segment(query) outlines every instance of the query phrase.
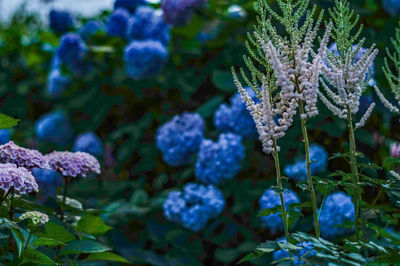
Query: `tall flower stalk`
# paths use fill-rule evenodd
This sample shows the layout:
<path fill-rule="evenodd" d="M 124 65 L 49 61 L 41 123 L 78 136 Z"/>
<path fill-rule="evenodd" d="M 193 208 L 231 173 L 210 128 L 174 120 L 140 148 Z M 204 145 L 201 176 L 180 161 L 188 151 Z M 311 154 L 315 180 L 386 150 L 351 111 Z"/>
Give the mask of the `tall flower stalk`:
<path fill-rule="evenodd" d="M 334 24 L 332 33 L 333 38 L 336 42 L 337 52 L 331 52 L 326 54 L 323 70 L 324 78 L 319 79 L 325 91 L 327 97 L 321 92 L 319 92 L 320 99 L 332 113 L 340 118 L 347 120 L 349 135 L 349 155 L 354 191 L 353 199 L 355 207 L 355 228 L 357 241 L 359 241 L 360 233 L 359 227 L 360 225 L 359 220 L 360 206 L 362 189 L 360 184 L 357 161 L 357 154 L 354 134 L 355 130 L 365 125 L 375 106 L 375 102 L 371 104 L 358 123 L 354 124 L 354 115 L 359 112 L 360 97 L 367 87 L 369 78 L 368 73 L 375 57 L 378 51 L 373 44 L 371 48 L 365 50 L 359 60 L 355 60 L 355 56 L 360 53 L 365 40 L 363 39 L 357 42 L 362 29 L 362 27 L 354 34 L 352 30 L 358 21 L 358 16 L 354 19 L 354 12 L 349 8 L 349 4 L 346 0 L 336 1 L 336 6 L 330 12 L 331 17 Z"/>

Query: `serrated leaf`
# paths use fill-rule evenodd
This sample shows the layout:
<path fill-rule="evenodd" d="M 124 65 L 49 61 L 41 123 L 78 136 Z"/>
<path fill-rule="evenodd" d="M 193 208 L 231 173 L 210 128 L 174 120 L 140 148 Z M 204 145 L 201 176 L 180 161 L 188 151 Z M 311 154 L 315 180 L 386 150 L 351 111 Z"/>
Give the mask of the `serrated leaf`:
<path fill-rule="evenodd" d="M 92 240 L 88 240 L 84 239 L 85 240 L 75 240 L 70 242 L 65 246 L 61 252 L 61 255 L 73 254 L 86 253 L 99 253 L 108 251 L 112 250 L 110 248 L 96 241 Z"/>
<path fill-rule="evenodd" d="M 104 252 L 100 253 L 94 253 L 89 255 L 84 261 L 95 261 L 99 260 L 104 261 L 111 261 L 125 263 L 129 263 L 129 261 L 122 257 L 114 253 L 110 252 Z"/>
<path fill-rule="evenodd" d="M 76 229 L 82 232 L 92 235 L 96 236 L 101 235 L 105 233 L 111 229 L 112 227 L 106 225 L 102 219 L 100 217 L 92 215 L 86 215 L 80 219 L 77 224 Z"/>
<path fill-rule="evenodd" d="M 37 265 L 57 265 L 53 260 L 46 255 L 36 250 L 29 249 L 25 249 L 23 253 L 23 262 L 28 262 L 33 263 Z"/>
<path fill-rule="evenodd" d="M 19 119 L 15 119 L 8 116 L 0 113 L 0 129 L 5 129 L 13 127 L 18 124 L 19 120 L 20 121 Z"/>

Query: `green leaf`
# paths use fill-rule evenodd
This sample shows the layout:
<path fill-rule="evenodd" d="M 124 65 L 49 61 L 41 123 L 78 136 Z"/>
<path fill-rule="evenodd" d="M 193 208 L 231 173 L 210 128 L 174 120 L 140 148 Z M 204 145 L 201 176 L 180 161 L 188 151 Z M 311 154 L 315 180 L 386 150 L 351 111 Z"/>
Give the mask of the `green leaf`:
<path fill-rule="evenodd" d="M 92 215 L 86 215 L 80 219 L 77 225 L 76 229 L 82 232 L 92 235 L 99 236 L 97 235 L 102 235 L 112 228 L 111 227 L 106 225 L 102 219 L 100 217 Z"/>
<path fill-rule="evenodd" d="M 45 232 L 46 232 L 44 237 L 53 239 L 62 242 L 66 243 L 76 239 L 74 236 L 63 227 L 59 225 L 52 222 L 47 222 L 45 228 Z"/>
<path fill-rule="evenodd" d="M 67 244 L 61 252 L 61 255 L 73 254 L 82 253 L 100 253 L 111 250 L 110 248 L 96 241 L 92 240 L 75 240 Z"/>
<path fill-rule="evenodd" d="M 23 249 L 24 241 L 25 241 L 24 238 L 23 234 L 17 229 L 13 228 L 11 228 L 11 232 L 15 240 L 17 245 L 18 257 L 20 257 Z"/>
<path fill-rule="evenodd" d="M 278 213 L 282 211 L 282 209 L 280 205 L 277 205 L 277 206 L 267 209 L 265 209 L 261 210 L 257 216 L 259 217 L 264 216 L 269 216 L 269 215 Z"/>
<path fill-rule="evenodd" d="M 219 105 L 223 102 L 224 98 L 221 96 L 215 96 L 197 108 L 196 112 L 200 114 L 203 118 L 207 118 L 212 116 Z"/>
<path fill-rule="evenodd" d="M 263 255 L 261 254 L 250 253 L 248 254 L 238 262 L 238 264 L 252 260 L 257 258 Z"/>
<path fill-rule="evenodd" d="M 28 262 L 33 263 L 39 265 L 39 264 L 50 265 L 57 265 L 55 262 L 46 255 L 36 250 L 29 249 L 25 249 L 23 253 L 23 262 Z"/>
<path fill-rule="evenodd" d="M 38 237 L 33 243 L 33 245 L 38 246 L 52 246 L 65 245 L 65 243 L 61 241 L 49 238 L 43 237 Z"/>
<path fill-rule="evenodd" d="M 0 129 L 4 129 L 13 127 L 18 124 L 19 120 L 20 121 L 19 119 L 15 119 L 8 116 L 0 113 Z"/>
<path fill-rule="evenodd" d="M 99 260 L 104 261 L 111 261 L 125 263 L 130 263 L 126 259 L 114 253 L 110 252 L 103 252 L 101 253 L 94 253 L 89 255 L 84 261 L 95 261 Z"/>
<path fill-rule="evenodd" d="M 230 71 L 225 71 L 215 70 L 212 75 L 212 81 L 213 83 L 219 90 L 227 92 L 236 92 L 237 89 L 236 88 L 235 84 L 234 84 L 232 75 Z"/>

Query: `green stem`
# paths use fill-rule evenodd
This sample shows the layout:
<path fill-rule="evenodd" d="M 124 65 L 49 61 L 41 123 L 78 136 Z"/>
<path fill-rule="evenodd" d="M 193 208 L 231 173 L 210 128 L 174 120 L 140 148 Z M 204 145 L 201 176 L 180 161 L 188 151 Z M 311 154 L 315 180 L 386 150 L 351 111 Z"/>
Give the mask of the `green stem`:
<path fill-rule="evenodd" d="M 287 243 L 289 243 L 289 228 L 288 215 L 286 209 L 284 198 L 283 188 L 281 180 L 280 164 L 279 159 L 278 153 L 277 144 L 276 140 L 274 140 L 274 152 L 273 156 L 274 158 L 276 171 L 277 185 L 280 191 L 279 194 L 281 202 L 282 214 L 284 226 L 285 235 Z"/>
<path fill-rule="evenodd" d="M 316 199 L 314 187 L 311 172 L 310 166 L 311 164 L 310 160 L 309 147 L 309 142 L 306 124 L 306 119 L 301 117 L 304 115 L 304 105 L 303 101 L 299 101 L 299 110 L 300 114 L 302 131 L 304 140 L 305 148 L 306 167 L 308 184 L 310 192 L 313 214 L 315 230 L 315 234 L 318 239 L 320 236 L 320 232 L 318 214 Z"/>
<path fill-rule="evenodd" d="M 69 182 L 69 181 L 68 177 L 64 177 L 64 184 L 63 203 L 67 202 L 66 201 L 67 193 Z"/>
<path fill-rule="evenodd" d="M 350 150 L 350 162 L 351 170 L 353 178 L 353 182 L 355 186 L 354 191 L 354 200 L 353 198 L 355 209 L 355 225 L 356 237 L 357 243 L 359 240 L 359 205 L 361 197 L 360 192 L 359 175 L 357 166 L 356 149 L 354 131 L 351 112 L 349 107 L 347 107 L 348 115 L 349 140 Z"/>

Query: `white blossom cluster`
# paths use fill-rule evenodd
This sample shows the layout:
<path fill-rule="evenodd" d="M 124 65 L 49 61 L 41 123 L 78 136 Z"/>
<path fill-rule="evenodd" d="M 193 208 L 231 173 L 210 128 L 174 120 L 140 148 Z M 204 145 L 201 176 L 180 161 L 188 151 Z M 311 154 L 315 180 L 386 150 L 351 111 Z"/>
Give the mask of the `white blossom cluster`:
<path fill-rule="evenodd" d="M 293 123 L 293 119 L 300 101 L 304 102 L 305 112 L 301 119 L 312 117 L 318 115 L 317 103 L 319 84 L 318 80 L 320 75 L 332 25 L 329 24 L 322 39 L 317 54 L 312 50 L 313 42 L 317 35 L 318 23 L 313 27 L 313 23 L 310 23 L 306 32 L 303 40 L 296 40 L 293 46 L 288 44 L 283 39 L 275 38 L 274 43 L 267 41 L 257 33 L 254 34 L 259 45 L 263 50 L 267 60 L 272 67 L 275 78 L 275 84 L 278 92 L 268 86 L 266 81 L 267 77 L 263 75 L 261 90 L 261 103 L 255 103 L 240 83 L 234 73 L 234 79 L 235 83 L 238 88 L 242 98 L 251 114 L 255 122 L 263 147 L 264 153 L 270 153 L 274 151 L 274 141 L 284 136 L 286 132 Z"/>
<path fill-rule="evenodd" d="M 360 60 L 356 61 L 354 57 L 360 49 L 363 42 L 360 42 L 356 49 L 350 49 L 341 55 L 330 52 L 326 53 L 325 59 L 325 64 L 322 64 L 322 71 L 324 78 L 320 78 L 320 80 L 322 87 L 326 93 L 327 97 L 319 90 L 319 95 L 322 101 L 329 110 L 335 115 L 343 119 L 348 119 L 348 112 L 355 114 L 359 111 L 360 98 L 367 84 L 366 76 L 372 63 L 378 52 L 373 46 L 364 52 Z M 356 123 L 356 128 L 362 127 L 366 122 L 371 114 L 375 106 L 375 102 L 371 104 L 358 123 Z"/>
<path fill-rule="evenodd" d="M 23 213 L 19 218 L 19 220 L 30 219 L 31 219 L 34 225 L 40 224 L 44 224 L 48 222 L 49 218 L 46 214 L 36 211 L 30 211 Z"/>

